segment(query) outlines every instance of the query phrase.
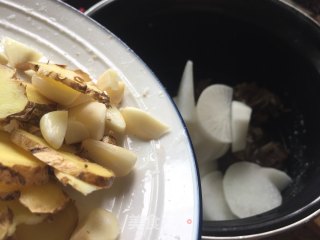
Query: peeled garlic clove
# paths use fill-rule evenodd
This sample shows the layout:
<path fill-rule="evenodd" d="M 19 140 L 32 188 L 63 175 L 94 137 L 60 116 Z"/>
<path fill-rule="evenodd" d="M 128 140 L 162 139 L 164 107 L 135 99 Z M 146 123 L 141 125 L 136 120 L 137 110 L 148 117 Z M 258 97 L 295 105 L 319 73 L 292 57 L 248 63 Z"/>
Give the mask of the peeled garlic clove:
<path fill-rule="evenodd" d="M 49 144 L 51 146 L 56 149 L 60 148 L 64 140 L 67 128 L 68 112 L 66 111 L 55 111 L 47 113 L 41 117 L 40 122 L 40 127 L 41 133 L 44 138 Z"/>
<path fill-rule="evenodd" d="M 33 75 L 34 75 L 37 73 L 33 70 L 29 69 L 29 70 L 24 71 L 24 74 L 30 79 L 32 79 Z"/>
<path fill-rule="evenodd" d="M 131 172 L 136 162 L 137 158 L 136 154 L 129 150 L 125 148 L 117 146 L 116 145 L 103 142 L 90 139 L 83 140 L 82 146 L 86 151 L 90 159 L 102 166 L 108 169 L 110 169 L 114 172 L 116 176 L 125 176 Z"/>
<path fill-rule="evenodd" d="M 97 209 L 92 210 L 84 222 L 74 233 L 69 240 L 77 240 L 81 239 L 86 240 L 116 240 L 120 233 L 120 228 L 117 220 L 115 216 L 110 212 L 100 208 L 95 208 Z"/>
<path fill-rule="evenodd" d="M 120 109 L 120 111 L 125 120 L 126 124 L 126 129 L 128 133 L 134 135 L 139 138 L 146 140 L 157 139 L 169 131 L 169 127 L 168 126 L 149 114 L 145 112 L 140 109 L 132 107 L 127 107 Z"/>
<path fill-rule="evenodd" d="M 3 44 L 5 54 L 7 57 L 9 65 L 13 67 L 19 67 L 19 64 L 28 63 L 26 62 L 33 61 L 38 61 L 42 56 L 42 54 L 33 49 L 28 46 L 21 43 L 10 38 L 4 38 L 2 42 Z"/>
<path fill-rule="evenodd" d="M 111 106 L 107 108 L 105 122 L 105 130 L 107 131 L 111 130 L 118 133 L 124 133 L 126 127 L 126 123 L 121 113 L 118 109 L 118 108 L 112 105 Z"/>
<path fill-rule="evenodd" d="M 110 98 L 110 100 L 111 104 L 118 105 L 122 100 L 124 93 L 125 86 L 118 73 L 113 69 L 108 69 L 99 77 L 97 81 L 97 85 L 99 89 L 107 92 Z"/>
<path fill-rule="evenodd" d="M 89 133 L 89 137 L 97 140 L 101 140 L 104 135 L 105 127 L 106 106 L 104 104 L 97 102 L 88 102 L 69 109 L 69 120 L 71 120 L 76 121 L 81 123 L 88 129 Z"/>
<path fill-rule="evenodd" d="M 232 151 L 235 152 L 240 151 L 245 149 L 247 141 L 247 135 L 252 111 L 251 107 L 250 107 L 245 104 L 241 102 L 236 101 L 232 101 L 231 125 L 232 133 Z"/>
<path fill-rule="evenodd" d="M 78 97 L 71 103 L 71 105 L 66 106 L 69 108 L 75 107 L 84 103 L 92 102 L 94 101 L 92 97 L 82 93 L 80 93 Z"/>
<path fill-rule="evenodd" d="M 274 184 L 260 171 L 261 167 L 259 165 L 249 162 L 239 162 L 231 165 L 226 172 L 223 181 L 223 187 L 226 199 L 227 202 L 233 214 L 241 218 L 249 217 L 269 211 L 281 205 L 282 199 L 280 192 Z"/>
<path fill-rule="evenodd" d="M 198 100 L 196 108 L 198 117 L 199 125 L 211 138 L 224 143 L 231 143 L 232 140 L 231 135 L 231 105 L 233 93 L 233 89 L 228 86 L 220 84 L 215 84 L 210 86 L 203 90 Z"/>
<path fill-rule="evenodd" d="M 262 167 L 261 169 L 261 173 L 265 175 L 279 190 L 280 191 L 284 190 L 292 181 L 291 177 L 289 176 L 284 172 L 280 170 L 274 168 L 270 168 Z"/>
<path fill-rule="evenodd" d="M 28 100 L 34 103 L 36 103 L 46 105 L 54 104 L 54 103 L 41 94 L 32 84 L 28 83 L 26 83 L 26 93 Z"/>
<path fill-rule="evenodd" d="M 231 220 L 237 218 L 232 213 L 228 205 L 224 196 L 223 188 L 222 183 L 223 176 L 221 172 L 217 171 L 214 171 L 207 174 L 203 177 L 201 179 L 202 198 L 203 204 L 203 216 L 204 220 L 211 221 Z"/>
<path fill-rule="evenodd" d="M 75 177 L 65 173 L 55 170 L 54 173 L 57 179 L 64 185 L 69 185 L 73 188 L 80 192 L 85 196 L 93 192 L 101 189 L 100 187 L 87 183 Z"/>
<path fill-rule="evenodd" d="M 71 144 L 78 143 L 86 139 L 90 136 L 89 132 L 86 126 L 82 123 L 78 121 L 72 120 L 68 120 L 67 127 L 66 135 L 65 136 L 65 140 L 66 144 Z"/>

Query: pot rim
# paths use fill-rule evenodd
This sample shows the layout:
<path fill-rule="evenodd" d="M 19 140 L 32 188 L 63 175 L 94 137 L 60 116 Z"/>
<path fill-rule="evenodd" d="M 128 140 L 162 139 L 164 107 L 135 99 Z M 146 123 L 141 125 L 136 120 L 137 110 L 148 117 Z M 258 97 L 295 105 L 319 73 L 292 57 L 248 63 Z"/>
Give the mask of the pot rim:
<path fill-rule="evenodd" d="M 251 234 L 247 234 L 239 236 L 216 236 L 202 235 L 201 239 L 208 240 L 226 240 L 249 239 L 258 239 L 264 237 L 272 236 L 287 231 L 305 223 L 309 221 L 313 218 L 320 214 L 320 209 L 312 212 L 306 216 L 291 223 L 285 226 L 275 229 L 263 232 Z M 296 4 L 290 0 L 268 0 L 271 2 L 292 12 L 292 14 L 297 14 L 301 17 L 310 22 L 309 23 L 314 25 L 318 28 L 320 33 L 320 22 L 316 21 L 307 11 L 308 10 L 303 9 Z M 97 12 L 107 5 L 117 0 L 102 0 L 92 6 L 83 13 L 90 17 Z M 320 201 L 320 196 L 308 205 L 312 206 Z"/>
<path fill-rule="evenodd" d="M 272 236 L 280 233 L 285 232 L 309 221 L 313 218 L 320 214 L 320 209 L 318 209 L 318 210 L 314 212 L 302 219 L 286 226 L 276 229 L 264 232 L 240 236 L 212 236 L 202 235 L 202 239 L 205 240 L 229 240 L 248 239 L 256 239 L 264 237 Z M 318 199 L 314 201 L 320 200 L 320 198 L 319 197 Z"/>

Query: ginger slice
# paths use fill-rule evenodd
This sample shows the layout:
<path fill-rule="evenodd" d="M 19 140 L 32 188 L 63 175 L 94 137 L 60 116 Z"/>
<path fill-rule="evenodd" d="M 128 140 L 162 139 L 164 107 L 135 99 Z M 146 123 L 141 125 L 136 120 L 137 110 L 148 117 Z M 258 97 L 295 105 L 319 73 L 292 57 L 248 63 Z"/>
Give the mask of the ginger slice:
<path fill-rule="evenodd" d="M 104 104 L 108 107 L 110 103 L 110 100 L 108 95 L 106 92 L 99 89 L 91 82 L 88 82 L 88 79 L 78 72 L 70 70 L 55 64 L 49 64 L 33 62 L 29 62 L 29 67 L 36 72 L 37 76 L 44 78 L 48 78 L 60 82 L 73 89 L 77 91 L 92 97 L 94 99 Z"/>
<path fill-rule="evenodd" d="M 12 224 L 13 215 L 11 210 L 7 207 L 4 207 L 0 209 L 0 239 L 6 239 L 6 237 L 8 237 L 10 229 L 10 228 Z"/>
<path fill-rule="evenodd" d="M 49 147 L 45 140 L 20 129 L 13 131 L 11 137 L 11 141 L 12 141 L 19 146 L 33 154 L 37 158 L 43 162 L 56 169 L 60 171 L 75 177 L 88 183 L 97 186 L 104 188 L 109 188 L 112 184 L 115 176 L 113 172 L 95 163 L 89 162 L 84 159 L 77 156 L 75 154 L 62 151 L 58 151 L 53 149 Z"/>
<path fill-rule="evenodd" d="M 22 81 L 15 78 L 15 70 L 3 65 L 0 65 L 0 121 L 7 122 L 11 119 L 16 119 L 24 122 L 29 121 L 37 122 L 40 118 L 45 112 L 51 111 L 56 108 L 56 104 L 49 102 L 34 89 L 32 85 Z"/>
<path fill-rule="evenodd" d="M 12 236 L 15 232 L 18 225 L 23 224 L 37 224 L 41 222 L 48 217 L 48 214 L 35 214 L 29 211 L 29 209 L 24 206 L 17 200 L 14 200 L 10 201 L 0 201 L 0 211 L 2 214 L 6 212 L 7 208 L 10 212 L 11 216 L 10 215 L 11 220 L 8 227 L 7 232 L 7 236 Z M 0 239 L 4 239 L 2 238 L 1 237 L 1 233 L 0 235 Z"/>
<path fill-rule="evenodd" d="M 57 179 L 64 185 L 69 185 L 76 190 L 86 196 L 87 195 L 93 192 L 101 189 L 101 187 L 98 187 L 94 185 L 90 184 L 87 183 L 70 175 L 57 170 L 55 170 L 54 173 Z"/>
<path fill-rule="evenodd" d="M 54 214 L 43 221 L 37 224 L 30 225 L 28 224 L 22 224 L 17 227 L 14 237 L 15 240 L 34 240 L 38 239 L 55 240 L 69 240 L 72 233 L 76 227 L 78 222 L 78 212 L 76 207 L 73 201 L 70 201 L 64 209 L 55 214 Z"/>
<path fill-rule="evenodd" d="M 59 211 L 63 209 L 70 200 L 69 196 L 62 190 L 62 186 L 57 183 L 53 181 L 51 181 L 46 184 L 38 186 L 33 186 L 23 189 L 20 196 L 19 200 L 21 204 L 28 208 L 32 213 L 50 213 L 52 214 Z"/>
<path fill-rule="evenodd" d="M 9 116 L 15 114 L 19 114 L 25 112 L 33 106 L 29 106 L 29 102 L 25 93 L 25 87 L 18 81 L 13 78 L 15 74 L 15 70 L 3 65 L 0 65 L 0 107 L 1 105 L 0 112 L 0 120 L 7 120 Z"/>
<path fill-rule="evenodd" d="M 0 175 L 1 183 L 6 184 L 8 190 L 14 191 L 16 187 L 19 187 L 36 184 L 42 184 L 48 181 L 49 176 L 48 173 L 48 169 L 47 165 L 37 159 L 30 153 L 18 147 L 10 141 L 10 134 L 0 131 L 0 150 L 1 154 L 0 159 Z"/>

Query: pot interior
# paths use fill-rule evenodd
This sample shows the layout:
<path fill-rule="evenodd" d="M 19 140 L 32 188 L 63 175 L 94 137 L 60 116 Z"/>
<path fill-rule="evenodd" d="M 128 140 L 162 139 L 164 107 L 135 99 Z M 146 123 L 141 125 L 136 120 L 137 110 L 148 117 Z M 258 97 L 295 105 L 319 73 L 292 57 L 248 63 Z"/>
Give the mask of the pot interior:
<path fill-rule="evenodd" d="M 196 95 L 208 84 L 223 83 L 232 86 L 245 82 L 254 83 L 271 91 L 277 95 L 288 111 L 268 129 L 288 150 L 289 156 L 282 168 L 295 180 L 283 193 L 283 203 L 280 207 L 260 215 L 240 220 L 222 221 L 207 221 L 203 223 L 203 234 L 217 236 L 236 236 L 260 233 L 283 227 L 302 219 L 319 209 L 320 183 L 320 142 L 318 134 L 320 133 L 320 73 L 320 45 L 319 28 L 311 21 L 287 6 L 276 1 L 256 1 L 252 0 L 204 1 L 179 1 L 115 0 L 91 16 L 124 41 L 153 71 L 165 87 L 171 96 L 175 96 L 185 63 L 190 58 L 194 63 L 194 72 Z"/>

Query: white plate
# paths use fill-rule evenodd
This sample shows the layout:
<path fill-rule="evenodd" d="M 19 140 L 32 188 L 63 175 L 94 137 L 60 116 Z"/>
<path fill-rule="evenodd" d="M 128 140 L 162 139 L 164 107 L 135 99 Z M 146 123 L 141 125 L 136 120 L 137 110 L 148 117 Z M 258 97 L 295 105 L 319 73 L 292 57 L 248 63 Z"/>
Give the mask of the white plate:
<path fill-rule="evenodd" d="M 45 56 L 57 63 L 61 63 L 80 68 L 89 72 L 95 78 L 107 68 L 112 67 L 118 69 L 124 77 L 127 87 L 124 105 L 137 106 L 149 112 L 166 123 L 171 127 L 171 133 L 157 141 L 144 142 L 131 138 L 126 139 L 126 145 L 138 154 L 138 161 L 133 174 L 122 179 L 117 179 L 113 187 L 109 190 L 97 192 L 85 197 L 72 191 L 72 195 L 76 198 L 81 218 L 93 207 L 101 206 L 111 211 L 117 215 L 120 222 L 122 231 L 120 239 L 140 240 L 171 239 L 199 239 L 200 224 L 200 196 L 193 152 L 184 127 L 168 95 L 144 63 L 116 37 L 93 21 L 62 3 L 54 1 L 16 0 L 0 0 L 0 36 L 8 36 L 27 44 L 43 52 Z"/>

